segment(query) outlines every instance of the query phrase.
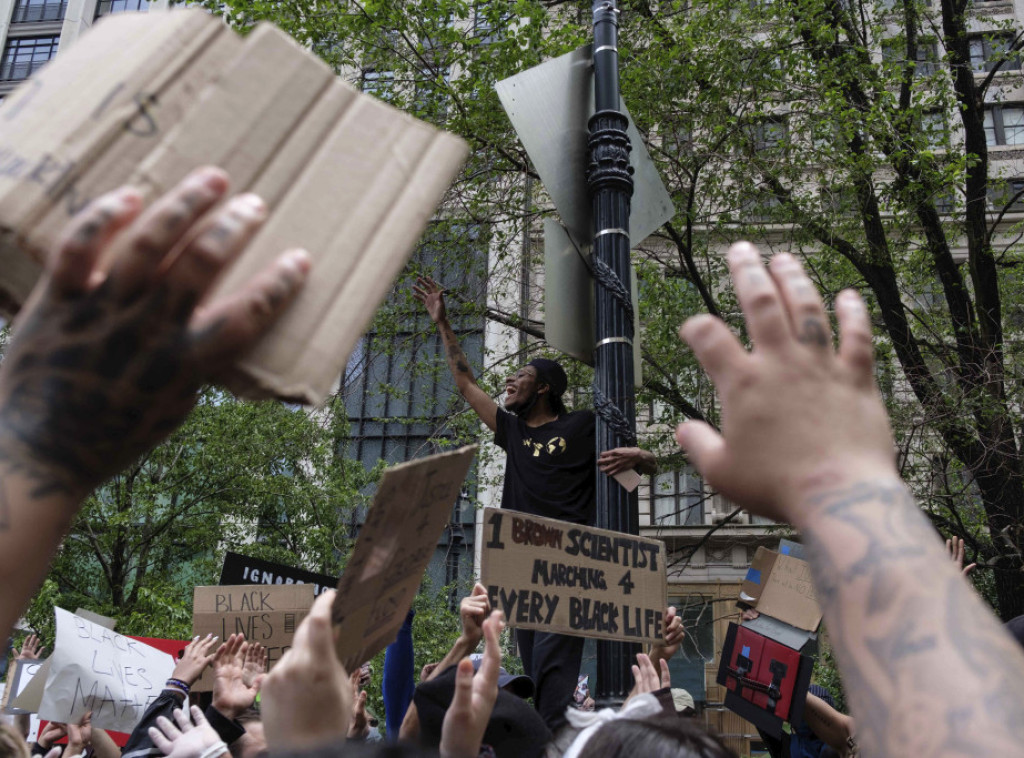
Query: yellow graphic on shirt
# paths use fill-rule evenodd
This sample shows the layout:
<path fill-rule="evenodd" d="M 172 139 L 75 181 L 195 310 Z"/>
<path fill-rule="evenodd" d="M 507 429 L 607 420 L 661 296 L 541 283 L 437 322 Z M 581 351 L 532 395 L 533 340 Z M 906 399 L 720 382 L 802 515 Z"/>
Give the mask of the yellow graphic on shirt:
<path fill-rule="evenodd" d="M 563 454 L 567 449 L 567 443 L 565 439 L 561 437 L 554 437 L 545 443 L 536 442 L 530 438 L 523 438 L 523 445 L 532 450 L 532 457 L 540 457 L 541 452 L 546 451 L 551 457 Z"/>

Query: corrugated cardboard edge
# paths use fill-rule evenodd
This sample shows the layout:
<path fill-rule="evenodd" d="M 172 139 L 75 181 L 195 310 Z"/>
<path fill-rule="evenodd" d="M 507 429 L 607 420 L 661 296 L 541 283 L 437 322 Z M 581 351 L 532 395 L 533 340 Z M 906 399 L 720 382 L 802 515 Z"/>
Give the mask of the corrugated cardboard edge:
<path fill-rule="evenodd" d="M 269 371 L 253 357 L 243 358 L 229 387 L 239 395 L 256 398 L 274 396 L 290 398 L 311 405 L 321 404 L 331 391 L 357 341 L 372 320 L 378 306 L 407 262 L 432 215 L 425 212 L 403 230 L 400 225 L 387 223 L 394 216 L 408 216 L 410 206 L 420 205 L 420 198 L 425 198 L 424 207 L 437 208 L 469 154 L 469 146 L 464 140 L 448 132 L 438 131 L 428 149 L 424 151 L 402 194 L 395 200 L 390 211 L 367 246 L 351 277 L 336 294 L 335 303 L 346 303 L 345 310 L 359 315 L 343 329 L 343 336 L 332 344 L 320 347 L 316 360 L 328 367 L 315 376 L 292 374 L 281 376 Z M 403 249 L 404 255 L 388 259 L 374 254 L 379 249 Z M 324 320 L 325 325 L 339 323 L 329 312 Z M 318 346 L 311 342 L 307 347 L 306 356 L 316 351 Z"/>

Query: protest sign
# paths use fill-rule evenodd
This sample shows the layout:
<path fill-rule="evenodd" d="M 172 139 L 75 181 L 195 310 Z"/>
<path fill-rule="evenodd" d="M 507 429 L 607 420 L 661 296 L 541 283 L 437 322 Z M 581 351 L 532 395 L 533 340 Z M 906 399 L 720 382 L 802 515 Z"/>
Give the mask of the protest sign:
<path fill-rule="evenodd" d="M 222 642 L 235 633 L 243 633 L 247 641 L 261 644 L 266 648 L 269 668 L 273 666 L 290 647 L 296 628 L 312 607 L 314 597 L 312 584 L 299 585 L 281 585 L 201 586 L 194 589 L 193 634 L 205 637 L 208 633 L 219 637 Z M 214 673 L 208 668 L 203 676 L 192 688 L 196 692 L 212 691 Z"/>
<path fill-rule="evenodd" d="M 256 584 L 263 585 L 286 584 L 312 584 L 316 596 L 337 586 L 337 578 L 230 552 L 226 553 L 219 584 L 224 585 L 235 585 Z"/>
<path fill-rule="evenodd" d="M 254 192 L 268 201 L 268 221 L 215 285 L 216 294 L 232 295 L 287 248 L 305 248 L 314 259 L 315 270 L 294 303 L 253 350 L 241 359 L 231 387 L 251 395 L 275 395 L 315 404 L 328 395 L 358 339 L 404 265 L 469 151 L 465 142 L 350 86 L 312 53 L 269 24 L 259 24 L 243 38 L 220 20 L 195 8 L 166 13 L 109 15 L 4 100 L 0 138 L 0 310 L 14 310 L 24 302 L 69 218 L 102 193 L 130 183 L 151 200 L 176 185 L 190 170 L 205 165 L 219 165 L 231 174 L 234 192 Z"/>
<path fill-rule="evenodd" d="M 173 672 L 174 662 L 169 655 L 130 638 L 118 634 L 62 609 L 56 608 L 56 642 L 53 654 L 47 661 L 48 671 L 39 670 L 30 683 L 12 704 L 38 712 L 41 719 L 62 722 L 77 722 L 86 711 L 93 711 L 92 725 L 129 733 L 138 719 L 154 699 L 158 697 L 166 680 Z M 24 702 L 27 695 L 42 683 L 44 687 L 37 705 Z"/>
<path fill-rule="evenodd" d="M 482 551 L 481 582 L 486 586 L 492 608 L 503 610 L 510 626 L 588 637 L 632 641 L 658 642 L 663 637 L 663 615 L 666 609 L 666 576 L 664 544 L 659 541 L 501 509 L 485 508 L 484 513 L 484 543 Z"/>
<path fill-rule="evenodd" d="M 43 682 L 49 669 L 47 665 L 48 659 L 36 659 L 34 660 L 17 660 L 13 662 L 3 698 L 3 712 L 9 714 L 28 714 L 34 711 L 17 706 L 18 696 L 22 694 L 40 671 L 43 670 Z"/>
<path fill-rule="evenodd" d="M 337 595 L 332 611 L 333 622 L 338 627 L 337 646 L 338 657 L 350 672 L 393 641 L 407 614 L 428 564 L 461 490 L 477 447 L 467 446 L 456 451 L 415 460 L 387 469 L 381 478 L 374 501 L 362 526 L 351 558 L 339 582 Z"/>

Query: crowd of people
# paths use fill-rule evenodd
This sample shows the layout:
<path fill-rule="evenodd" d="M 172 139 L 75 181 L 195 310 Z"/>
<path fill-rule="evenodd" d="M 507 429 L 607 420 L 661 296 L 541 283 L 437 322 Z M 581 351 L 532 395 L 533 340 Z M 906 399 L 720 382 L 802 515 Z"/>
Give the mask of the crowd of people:
<path fill-rule="evenodd" d="M 1006 756 L 1019 754 L 1024 740 L 1024 652 L 966 581 L 898 476 L 886 413 L 874 381 L 872 340 L 867 308 L 855 291 L 837 295 L 838 349 L 824 303 L 796 257 L 780 253 L 766 265 L 753 245 L 738 243 L 727 254 L 732 280 L 754 348 L 748 351 L 721 320 L 705 315 L 690 318 L 679 331 L 716 386 L 723 410 L 720 430 L 693 420 L 679 426 L 675 439 L 706 481 L 734 503 L 800 530 L 852 713 L 848 722 L 810 700 L 807 723 L 822 740 L 844 742 L 853 731 L 860 754 L 874 756 Z M 209 302 L 211 283 L 252 237 L 267 213 L 262 201 L 250 194 L 228 199 L 228 177 L 219 169 L 201 169 L 145 210 L 139 193 L 128 187 L 100 198 L 71 222 L 19 319 L 0 371 L 0 635 L 6 635 L 22 613 L 85 495 L 180 424 L 204 383 L 229 381 L 233 363 L 288 306 L 311 269 L 308 255 L 289 251 L 238 293 Z M 219 645 L 209 638 L 194 639 L 122 750 L 84 717 L 78 724 L 48 725 L 31 750 L 56 758 L 55 738 L 67 734 L 64 756 L 215 758 L 229 752 L 237 756 L 434 755 L 469 758 L 482 755 L 727 756 L 731 752 L 692 715 L 693 701 L 673 696 L 665 662 L 685 632 L 669 608 L 662 643 L 637 659 L 634 691 L 622 708 L 574 709 L 581 645 L 578 637 L 516 632 L 527 680 L 503 674 L 499 638 L 505 622 L 478 587 L 462 604 L 463 628 L 449 655 L 415 685 L 385 675 L 387 738 L 374 741 L 358 681 L 338 662 L 330 612 L 334 592 L 323 593 L 296 631 L 293 646 L 267 674 L 260 648 L 235 635 Z M 416 293 L 440 329 L 456 384 L 508 455 L 502 506 L 589 524 L 595 471 L 649 470 L 654 457 L 634 447 L 594 457 L 592 413 L 565 411 L 565 373 L 555 362 L 536 359 L 508 379 L 504 409 L 479 388 L 447 322 L 441 288 L 425 278 Z M 215 672 L 212 700 L 204 710 L 193 704 L 192 687 L 207 666 Z M 23 756 L 30 750 L 14 725 L 0 728 L 2 752 Z"/>

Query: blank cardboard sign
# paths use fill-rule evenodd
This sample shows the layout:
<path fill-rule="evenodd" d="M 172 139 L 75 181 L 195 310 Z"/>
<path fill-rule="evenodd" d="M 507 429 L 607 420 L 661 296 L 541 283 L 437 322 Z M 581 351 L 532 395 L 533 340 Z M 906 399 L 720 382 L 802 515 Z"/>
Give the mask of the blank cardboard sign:
<path fill-rule="evenodd" d="M 332 611 L 333 622 L 337 627 L 337 655 L 348 671 L 352 671 L 393 641 L 410 608 L 427 566 L 462 488 L 477 447 L 468 446 L 455 451 L 419 459 L 388 468 L 382 477 L 374 501 L 362 526 L 352 555 L 338 584 L 338 591 Z"/>
<path fill-rule="evenodd" d="M 466 143 L 348 86 L 322 62 L 272 25 L 260 25 L 243 40 L 218 19 L 196 9 L 106 16 L 70 48 L 9 96 L 0 108 L 0 310 L 14 312 L 24 302 L 67 221 L 94 198 L 121 185 L 132 184 L 151 200 L 174 186 L 192 169 L 207 164 L 223 166 L 232 176 L 233 190 L 259 193 L 271 207 L 268 221 L 238 260 L 223 275 L 210 297 L 233 293 L 287 248 L 306 248 L 314 259 L 314 272 L 296 302 L 250 354 L 243 357 L 230 388 L 247 397 L 274 396 L 317 404 L 329 393 L 356 342 L 405 263 L 468 152 Z"/>

